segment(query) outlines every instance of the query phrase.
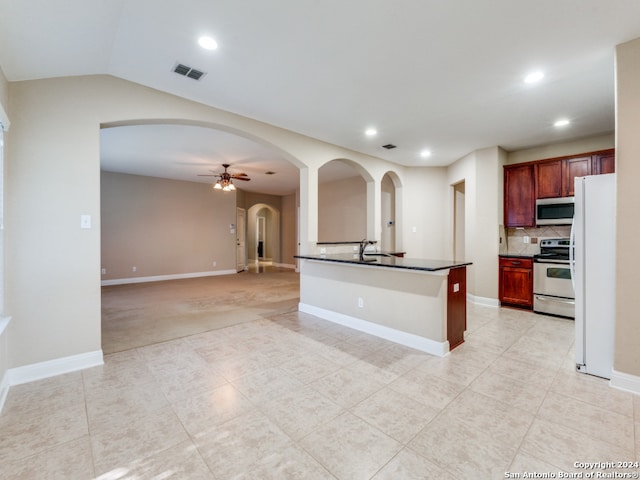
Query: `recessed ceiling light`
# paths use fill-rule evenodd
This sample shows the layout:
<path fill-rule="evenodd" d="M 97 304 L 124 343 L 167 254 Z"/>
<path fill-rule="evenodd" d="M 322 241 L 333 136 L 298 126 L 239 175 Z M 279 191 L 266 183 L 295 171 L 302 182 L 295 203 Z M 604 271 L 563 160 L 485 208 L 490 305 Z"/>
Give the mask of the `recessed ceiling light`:
<path fill-rule="evenodd" d="M 218 44 L 217 43 L 213 38 L 207 36 L 203 36 L 199 38 L 198 42 L 201 47 L 208 50 L 214 50 L 218 48 Z"/>
<path fill-rule="evenodd" d="M 536 83 L 543 79 L 544 77 L 544 73 L 540 71 L 536 71 L 529 74 L 524 78 L 524 82 L 529 84 Z"/>
<path fill-rule="evenodd" d="M 554 124 L 555 127 L 562 127 L 567 125 L 571 122 L 567 119 L 558 119 Z"/>
<path fill-rule="evenodd" d="M 420 156 L 423 158 L 427 158 L 431 156 L 431 151 L 427 149 L 425 149 L 420 152 Z"/>
<path fill-rule="evenodd" d="M 369 137 L 372 137 L 377 135 L 377 130 L 374 128 L 370 128 L 365 131 L 365 135 Z"/>

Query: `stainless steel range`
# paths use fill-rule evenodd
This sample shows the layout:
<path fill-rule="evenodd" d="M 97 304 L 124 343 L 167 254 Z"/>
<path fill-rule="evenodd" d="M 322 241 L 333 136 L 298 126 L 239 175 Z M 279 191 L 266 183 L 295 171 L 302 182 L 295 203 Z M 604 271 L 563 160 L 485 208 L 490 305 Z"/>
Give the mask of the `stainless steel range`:
<path fill-rule="evenodd" d="M 571 275 L 569 249 L 570 251 L 570 238 L 558 238 L 556 239 L 545 239 L 540 242 L 540 254 L 534 256 L 534 312 L 571 318 L 575 318 L 575 295 Z"/>

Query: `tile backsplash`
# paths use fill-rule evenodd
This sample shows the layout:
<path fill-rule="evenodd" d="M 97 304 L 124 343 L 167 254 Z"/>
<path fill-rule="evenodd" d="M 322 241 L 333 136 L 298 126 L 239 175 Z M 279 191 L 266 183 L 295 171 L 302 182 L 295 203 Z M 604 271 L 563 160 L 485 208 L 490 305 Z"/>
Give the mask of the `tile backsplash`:
<path fill-rule="evenodd" d="M 550 226 L 534 228 L 506 228 L 507 244 L 507 254 L 512 255 L 531 255 L 538 254 L 540 250 L 539 242 L 543 239 L 550 238 L 568 238 L 570 234 L 571 225 L 561 226 Z M 527 235 L 532 243 L 524 243 L 524 239 Z"/>

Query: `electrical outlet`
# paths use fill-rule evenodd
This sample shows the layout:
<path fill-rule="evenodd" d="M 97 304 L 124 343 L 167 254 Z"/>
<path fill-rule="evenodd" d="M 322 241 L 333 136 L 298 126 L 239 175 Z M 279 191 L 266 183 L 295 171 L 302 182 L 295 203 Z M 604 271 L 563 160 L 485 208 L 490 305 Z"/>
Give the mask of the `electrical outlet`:
<path fill-rule="evenodd" d="M 132 267 L 132 272 L 136 272 L 137 271 L 137 267 L 135 266 Z"/>
<path fill-rule="evenodd" d="M 212 264 L 213 267 L 216 267 L 217 265 L 217 261 L 213 261 Z"/>
<path fill-rule="evenodd" d="M 107 271 L 106 268 L 102 268 L 101 270 L 101 274 L 104 275 L 106 275 Z"/>
<path fill-rule="evenodd" d="M 326 254 L 326 248 L 320 248 L 320 254 Z"/>
<path fill-rule="evenodd" d="M 523 243 L 528 244 L 530 243 L 530 237 L 528 236 L 524 236 L 523 239 Z"/>
<path fill-rule="evenodd" d="M 359 297 L 358 300 L 358 306 L 359 308 L 363 308 L 364 307 L 364 303 L 363 298 Z"/>

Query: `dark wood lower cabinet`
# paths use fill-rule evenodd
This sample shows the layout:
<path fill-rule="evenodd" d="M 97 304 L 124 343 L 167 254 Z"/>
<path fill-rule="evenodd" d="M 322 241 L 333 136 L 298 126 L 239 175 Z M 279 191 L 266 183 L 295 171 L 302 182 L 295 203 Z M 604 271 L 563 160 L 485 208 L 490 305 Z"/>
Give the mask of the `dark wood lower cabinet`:
<path fill-rule="evenodd" d="M 464 342 L 464 333 L 466 329 L 466 266 L 459 268 L 454 268 L 449 271 L 448 280 L 447 305 L 447 338 L 448 339 L 450 351 Z"/>
<path fill-rule="evenodd" d="M 533 263 L 532 259 L 525 258 L 501 257 L 499 260 L 499 301 L 504 305 L 530 309 L 533 309 Z"/>

